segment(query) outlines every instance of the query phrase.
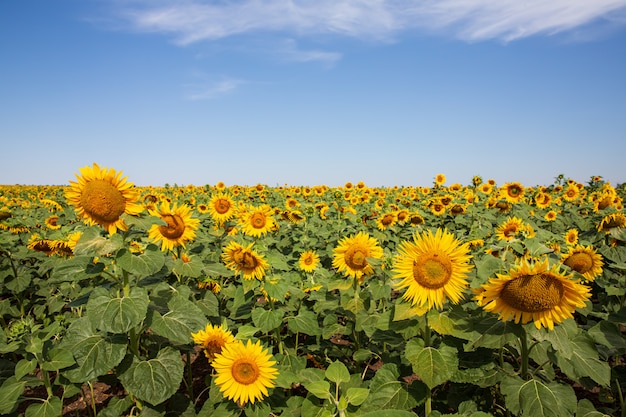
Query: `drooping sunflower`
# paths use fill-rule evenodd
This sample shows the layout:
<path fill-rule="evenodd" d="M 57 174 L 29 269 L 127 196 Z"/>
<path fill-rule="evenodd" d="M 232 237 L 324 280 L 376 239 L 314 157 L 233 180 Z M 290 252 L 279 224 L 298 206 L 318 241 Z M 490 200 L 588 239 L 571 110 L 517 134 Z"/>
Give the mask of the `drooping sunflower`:
<path fill-rule="evenodd" d="M 578 245 L 574 247 L 570 247 L 568 253 L 562 255 L 562 263 L 577 272 L 584 276 L 585 280 L 590 281 L 594 281 L 596 277 L 602 274 L 603 258 L 601 254 L 598 254 L 592 246 L 586 246 Z"/>
<path fill-rule="evenodd" d="M 375 238 L 364 232 L 360 232 L 355 235 L 350 235 L 339 240 L 338 245 L 334 248 L 332 264 L 337 271 L 344 274 L 345 276 L 357 279 L 360 284 L 366 276 L 371 274 L 375 271 L 366 258 L 379 259 L 383 258 L 383 251 Z"/>
<path fill-rule="evenodd" d="M 609 234 L 612 228 L 617 228 L 626 227 L 626 215 L 616 212 L 603 217 L 598 226 L 597 231 L 604 231 Z"/>
<path fill-rule="evenodd" d="M 246 344 L 240 341 L 225 345 L 221 352 L 217 354 L 212 364 L 216 372 L 215 383 L 224 396 L 242 406 L 249 402 L 253 404 L 256 400 L 260 400 L 269 395 L 268 389 L 275 386 L 274 380 L 278 377 L 278 370 L 270 352 L 262 346 L 260 341 L 253 343 L 249 339 Z"/>
<path fill-rule="evenodd" d="M 271 206 L 267 204 L 256 207 L 252 207 L 242 212 L 240 223 L 244 234 L 255 237 L 259 237 L 275 229 L 276 227 L 276 223 L 273 214 L 274 212 Z"/>
<path fill-rule="evenodd" d="M 208 204 L 208 210 L 215 223 L 220 225 L 231 219 L 235 214 L 236 210 L 236 206 L 234 202 L 230 196 L 224 193 L 217 193 L 212 196 Z"/>
<path fill-rule="evenodd" d="M 298 265 L 301 270 L 307 272 L 312 272 L 316 269 L 320 262 L 320 257 L 315 251 L 311 250 L 307 250 L 300 255 Z"/>
<path fill-rule="evenodd" d="M 573 318 L 573 313 L 577 307 L 585 307 L 585 302 L 590 296 L 590 288 L 572 279 L 572 275 L 563 273 L 558 264 L 551 267 L 547 258 L 543 261 L 531 263 L 526 260 L 522 260 L 511 269 L 508 274 L 496 274 L 496 278 L 492 278 L 480 288 L 475 298 L 478 304 L 486 311 L 498 314 L 501 321 L 513 320 L 517 323 L 525 324 L 532 321 L 537 329 L 544 327 L 552 330 L 555 323 L 560 323 L 569 318 Z"/>
<path fill-rule="evenodd" d="M 60 218 L 59 216 L 55 215 L 51 215 L 44 220 L 44 222 L 47 227 L 52 230 L 57 230 L 61 228 L 61 226 L 58 222 Z"/>
<path fill-rule="evenodd" d="M 415 306 L 428 306 L 428 310 L 433 307 L 441 309 L 447 299 L 456 304 L 462 299 L 463 291 L 467 286 L 467 274 L 473 267 L 469 262 L 471 258 L 469 245 L 458 240 L 446 230 L 438 229 L 434 234 L 429 230 L 421 234 L 416 233 L 411 241 L 402 241 L 398 247 L 398 254 L 394 257 L 393 277 L 402 280 L 393 285 L 400 290 L 407 288 L 402 297 Z"/>
<path fill-rule="evenodd" d="M 178 205 L 177 203 L 170 204 L 168 201 L 163 201 L 158 208 L 148 210 L 152 216 L 159 217 L 166 222 L 166 225 L 152 225 L 148 232 L 148 236 L 153 242 L 157 243 L 161 242 L 161 251 L 171 250 L 176 247 L 180 246 L 185 247 L 186 243 L 194 239 L 196 235 L 196 231 L 199 225 L 199 219 L 192 217 L 191 208 L 185 204 Z"/>
<path fill-rule="evenodd" d="M 235 342 L 235 338 L 231 332 L 222 325 L 218 326 L 208 323 L 204 328 L 195 333 L 191 333 L 194 343 L 203 347 L 205 355 L 210 362 L 214 360 L 216 355 L 220 353 L 227 344 Z"/>
<path fill-rule="evenodd" d="M 44 253 L 50 257 L 55 251 L 55 246 L 54 241 L 49 239 L 45 239 L 35 233 L 30 236 L 27 248 L 29 249 Z"/>
<path fill-rule="evenodd" d="M 77 182 L 70 181 L 70 187 L 65 190 L 65 196 L 68 203 L 74 206 L 76 212 L 87 224 L 92 225 L 98 224 L 112 234 L 118 230 L 127 230 L 128 228 L 120 217 L 122 214 L 137 215 L 143 211 L 142 205 L 138 203 L 140 195 L 134 188 L 134 184 L 126 181 L 128 177 L 122 177 L 122 172 L 109 168 L 100 168 L 95 162 L 92 167 L 86 166 L 79 169 L 81 175 L 76 175 Z"/>
<path fill-rule="evenodd" d="M 243 278 L 248 280 L 257 279 L 262 279 L 265 275 L 269 265 L 263 256 L 252 249 L 254 242 L 245 247 L 237 242 L 232 241 L 223 249 L 222 258 L 224 260 L 226 267 L 238 273 L 243 273 Z"/>

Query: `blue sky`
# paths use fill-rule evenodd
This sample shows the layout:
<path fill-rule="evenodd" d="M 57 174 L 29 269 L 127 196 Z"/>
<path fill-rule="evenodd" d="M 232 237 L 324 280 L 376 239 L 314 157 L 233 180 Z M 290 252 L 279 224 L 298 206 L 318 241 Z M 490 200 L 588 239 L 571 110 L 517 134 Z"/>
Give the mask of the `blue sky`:
<path fill-rule="evenodd" d="M 449 183 L 469 184 L 474 175 L 495 179 L 498 184 L 516 181 L 528 186 L 551 184 L 559 173 L 585 183 L 595 174 L 616 185 L 626 180 L 626 0 L 422 0 L 290 0 L 0 0 L 0 133 L 2 156 L 0 184 L 67 185 L 79 168 L 94 163 L 119 169 L 136 185 L 190 184 L 265 185 L 340 185 L 363 180 L 368 186 L 431 185 L 437 173 L 445 173 Z"/>

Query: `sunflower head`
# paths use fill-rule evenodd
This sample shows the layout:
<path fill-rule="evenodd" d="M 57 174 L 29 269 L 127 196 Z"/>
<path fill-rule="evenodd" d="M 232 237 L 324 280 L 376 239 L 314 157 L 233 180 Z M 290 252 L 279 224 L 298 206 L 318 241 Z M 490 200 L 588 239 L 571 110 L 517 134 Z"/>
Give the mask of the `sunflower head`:
<path fill-rule="evenodd" d="M 368 258 L 373 259 L 381 259 L 383 256 L 383 249 L 378 245 L 378 241 L 364 232 L 359 233 L 340 239 L 333 252 L 333 259 L 332 264 L 338 271 L 348 277 L 355 278 L 361 283 L 365 276 L 373 273 L 373 268 L 368 261 Z"/>
<path fill-rule="evenodd" d="M 313 272 L 317 267 L 319 265 L 320 259 L 319 255 L 315 251 L 307 250 L 301 254 L 298 264 L 300 269 L 305 272 Z"/>
<path fill-rule="evenodd" d="M 235 342 L 235 338 L 229 330 L 225 329 L 223 325 L 218 326 L 208 323 L 206 327 L 191 335 L 195 343 L 203 347 L 205 355 L 210 362 L 214 360 L 216 355 L 220 353 L 227 344 Z"/>
<path fill-rule="evenodd" d="M 194 239 L 196 235 L 195 232 L 199 225 L 199 219 L 193 218 L 190 207 L 184 204 L 179 206 L 175 202 L 172 206 L 168 201 L 163 201 L 158 209 L 148 210 L 152 216 L 159 217 L 167 224 L 161 225 L 156 224 L 152 225 L 148 232 L 149 238 L 156 243 L 160 242 L 162 251 L 171 250 L 176 247 L 180 246 L 185 247 L 186 243 Z"/>
<path fill-rule="evenodd" d="M 268 388 L 273 388 L 278 374 L 278 370 L 270 352 L 261 345 L 260 340 L 253 344 L 249 339 L 245 345 L 241 340 L 225 345 L 220 353 L 216 355 L 212 365 L 216 372 L 215 383 L 224 396 L 242 406 L 260 400 L 269 395 Z"/>
<path fill-rule="evenodd" d="M 412 241 L 402 241 L 398 248 L 398 253 L 395 258 L 393 271 L 394 277 L 400 280 L 393 285 L 399 290 L 406 289 L 402 297 L 415 306 L 424 306 L 442 308 L 447 299 L 456 304 L 462 299 L 463 291 L 467 286 L 467 274 L 472 268 L 470 262 L 469 247 L 468 243 L 462 243 L 446 230 L 439 229 L 434 233 L 429 230 L 421 234 L 415 234 Z"/>
<path fill-rule="evenodd" d="M 118 230 L 127 230 L 127 226 L 121 218 L 121 214 L 137 215 L 143 211 L 142 205 L 138 203 L 140 194 L 134 190 L 134 184 L 126 181 L 126 177 L 122 177 L 122 173 L 110 168 L 100 168 L 95 162 L 92 167 L 87 166 L 79 169 L 81 175 L 76 175 L 78 182 L 70 181 L 70 186 L 65 192 L 66 200 L 74 207 L 77 214 L 87 223 L 91 225 L 98 224 L 112 234 Z"/>
<path fill-rule="evenodd" d="M 594 281 L 596 277 L 602 274 L 603 260 L 602 255 L 598 254 L 592 246 L 586 246 L 578 245 L 574 247 L 570 247 L 569 252 L 562 256 L 562 263 L 582 275 L 588 281 Z"/>
<path fill-rule="evenodd" d="M 585 301 L 590 297 L 590 289 L 563 273 L 558 264 L 550 268 L 548 257 L 542 262 L 529 263 L 526 259 L 520 262 L 506 274 L 499 274 L 484 284 L 475 298 L 480 306 L 486 311 L 498 314 L 500 320 L 507 321 L 512 319 L 517 323 L 525 324 L 532 321 L 537 329 L 544 327 L 552 330 L 555 324 L 573 317 L 573 313 L 576 308 L 585 306 Z"/>

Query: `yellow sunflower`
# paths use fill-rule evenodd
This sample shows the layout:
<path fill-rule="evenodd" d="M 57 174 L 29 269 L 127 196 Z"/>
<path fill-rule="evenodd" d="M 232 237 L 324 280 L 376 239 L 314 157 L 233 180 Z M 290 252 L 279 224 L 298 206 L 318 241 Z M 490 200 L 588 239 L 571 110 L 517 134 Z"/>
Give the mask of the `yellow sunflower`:
<path fill-rule="evenodd" d="M 298 261 L 299 268 L 303 271 L 308 272 L 312 272 L 316 269 L 320 262 L 320 257 L 316 252 L 311 250 L 306 250 L 308 251 L 303 252 L 299 258 L 299 263 Z"/>
<path fill-rule="evenodd" d="M 196 333 L 192 333 L 191 335 L 195 343 L 203 347 L 205 355 L 210 362 L 214 360 L 216 355 L 222 352 L 222 349 L 228 344 L 235 342 L 235 338 L 229 330 L 225 329 L 223 325 L 218 326 L 208 323 L 205 328 L 200 330 Z"/>
<path fill-rule="evenodd" d="M 397 223 L 398 217 L 397 219 L 397 214 L 394 212 L 386 212 L 388 213 L 384 213 L 376 219 L 376 223 L 377 227 L 379 230 L 383 231 L 393 226 Z"/>
<path fill-rule="evenodd" d="M 626 215 L 621 213 L 617 212 L 608 215 L 604 217 L 600 222 L 597 229 L 599 231 L 604 231 L 609 234 L 612 228 L 617 228 L 626 227 Z"/>
<path fill-rule="evenodd" d="M 257 279 L 262 279 L 265 275 L 269 265 L 265 258 L 252 249 L 253 243 L 251 243 L 246 247 L 232 240 L 224 249 L 222 255 L 222 259 L 224 260 L 226 267 L 238 273 L 243 273 L 243 278 L 248 280 Z"/>
<path fill-rule="evenodd" d="M 208 204 L 208 209 L 209 213 L 215 222 L 220 225 L 231 219 L 235 214 L 236 210 L 236 206 L 234 202 L 230 196 L 223 193 L 213 194 Z"/>
<path fill-rule="evenodd" d="M 60 218 L 59 216 L 55 215 L 51 215 L 44 220 L 44 222 L 47 227 L 52 230 L 57 230 L 61 228 L 61 226 L 58 222 Z"/>
<path fill-rule="evenodd" d="M 537 329 L 544 327 L 552 330 L 555 323 L 560 323 L 569 318 L 573 318 L 573 313 L 576 308 L 585 306 L 585 301 L 590 297 L 590 288 L 572 279 L 572 275 L 566 275 L 560 271 L 559 265 L 550 266 L 547 258 L 542 262 L 530 263 L 524 260 L 513 267 L 508 274 L 496 274 L 497 278 L 492 278 L 479 289 L 479 293 L 475 297 L 479 305 L 486 311 L 498 314 L 500 320 L 507 321 L 512 319 L 517 323 L 525 324 L 532 321 Z"/>
<path fill-rule="evenodd" d="M 519 218 L 515 217 L 509 217 L 506 221 L 496 228 L 496 237 L 501 240 L 510 241 L 514 239 L 525 229 L 525 225 L 523 221 Z"/>
<path fill-rule="evenodd" d="M 29 249 L 44 253 L 50 257 L 55 251 L 55 245 L 53 240 L 45 239 L 35 233 L 30 236 L 27 248 Z"/>
<path fill-rule="evenodd" d="M 441 173 L 436 175 L 435 180 L 434 182 L 436 186 L 441 186 L 445 183 L 447 179 L 445 175 Z"/>
<path fill-rule="evenodd" d="M 592 246 L 585 246 L 579 245 L 575 247 L 570 247 L 568 253 L 562 255 L 562 263 L 577 272 L 584 276 L 585 280 L 590 281 L 594 281 L 596 277 L 602 274 L 603 260 L 602 255 L 598 254 Z"/>
<path fill-rule="evenodd" d="M 343 273 L 345 276 L 355 278 L 360 284 L 364 279 L 364 277 L 373 273 L 373 268 L 368 261 L 367 258 L 380 259 L 383 257 L 383 249 L 378 245 L 378 241 L 364 232 L 359 233 L 340 239 L 337 246 L 333 249 L 333 258 L 332 265 L 338 272 Z"/>
<path fill-rule="evenodd" d="M 544 218 L 545 220 L 550 222 L 555 221 L 558 216 L 557 212 L 553 210 L 549 210 L 544 216 Z"/>
<path fill-rule="evenodd" d="M 120 217 L 122 214 L 137 215 L 143 211 L 142 205 L 138 203 L 140 195 L 134 188 L 134 184 L 126 181 L 127 177 L 122 177 L 122 173 L 110 168 L 100 168 L 95 162 L 92 167 L 86 166 L 79 169 L 81 175 L 76 175 L 78 182 L 70 181 L 70 186 L 64 191 L 68 203 L 74 206 L 76 212 L 87 224 L 92 225 L 98 224 L 112 234 L 118 230 L 127 230 L 128 228 Z"/>
<path fill-rule="evenodd" d="M 171 250 L 176 247 L 180 246 L 185 247 L 186 243 L 194 239 L 196 235 L 196 231 L 199 225 L 199 219 L 191 218 L 191 211 L 190 207 L 184 204 L 178 205 L 174 203 L 171 205 L 168 201 L 164 201 L 160 205 L 158 209 L 148 210 L 152 216 L 159 217 L 166 222 L 166 225 L 152 225 L 148 232 L 149 238 L 156 243 L 161 242 L 161 251 Z"/>
<path fill-rule="evenodd" d="M 576 245 L 578 242 L 579 235 L 579 231 L 576 229 L 570 229 L 566 231 L 564 238 L 566 242 L 567 245 Z"/>
<path fill-rule="evenodd" d="M 257 207 L 253 207 L 243 212 L 241 216 L 240 223 L 244 234 L 255 237 L 259 237 L 275 229 L 276 227 L 276 223 L 273 214 L 274 212 L 271 206 L 267 204 L 262 205 Z"/>
<path fill-rule="evenodd" d="M 268 389 L 275 386 L 274 380 L 278 377 L 278 371 L 275 366 L 276 362 L 272 358 L 271 353 L 261 345 L 260 340 L 253 344 L 249 339 L 246 344 L 240 341 L 225 345 L 222 350 L 211 363 L 216 371 L 215 383 L 224 397 L 234 401 L 240 406 L 260 400 L 269 395 Z"/>
<path fill-rule="evenodd" d="M 525 192 L 525 187 L 521 183 L 517 182 L 513 182 L 511 183 L 507 183 L 503 185 L 500 189 L 500 196 L 510 203 L 515 204 L 519 203 L 523 200 Z"/>
<path fill-rule="evenodd" d="M 433 306 L 440 310 L 447 299 L 456 304 L 462 299 L 464 288 L 468 286 L 466 276 L 473 266 L 469 262 L 471 258 L 469 244 L 462 243 L 446 230 L 438 229 L 434 234 L 429 230 L 421 234 L 417 233 L 413 236 L 413 241 L 402 241 L 398 247 L 398 253 L 394 259 L 393 277 L 402 280 L 393 285 L 400 290 L 406 288 L 403 298 L 413 305 L 422 307 L 427 305 L 429 310 Z"/>
<path fill-rule="evenodd" d="M 534 197 L 535 201 L 535 205 L 539 208 L 549 208 L 552 203 L 552 197 L 548 193 L 539 191 Z"/>

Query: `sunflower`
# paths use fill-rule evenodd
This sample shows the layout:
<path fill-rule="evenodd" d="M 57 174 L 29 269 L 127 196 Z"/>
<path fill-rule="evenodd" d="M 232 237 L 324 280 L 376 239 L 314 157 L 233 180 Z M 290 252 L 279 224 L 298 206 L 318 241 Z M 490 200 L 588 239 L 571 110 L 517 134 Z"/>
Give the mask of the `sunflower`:
<path fill-rule="evenodd" d="M 265 275 L 269 265 L 265 258 L 252 249 L 253 243 L 251 243 L 246 247 L 232 240 L 224 249 L 222 254 L 222 258 L 228 268 L 238 273 L 243 273 L 243 278 L 247 280 L 258 279 L 262 279 Z"/>
<path fill-rule="evenodd" d="M 59 216 L 55 215 L 51 215 L 44 220 L 44 222 L 47 227 L 52 230 L 57 230 L 61 228 L 61 226 L 58 222 L 60 218 Z"/>
<path fill-rule="evenodd" d="M 562 263 L 578 273 L 582 274 L 586 281 L 594 281 L 596 277 L 602 274 L 603 259 L 602 255 L 598 254 L 592 246 L 585 246 L 579 245 L 570 248 L 567 254 L 562 255 Z"/>
<path fill-rule="evenodd" d="M 574 203 L 580 196 L 580 189 L 575 185 L 577 184 L 570 184 L 566 189 L 563 194 L 563 197 L 566 201 Z"/>
<path fill-rule="evenodd" d="M 262 206 L 252 208 L 243 212 L 240 221 L 242 228 L 242 232 L 247 235 L 255 237 L 259 237 L 276 228 L 276 223 L 273 216 L 273 210 L 271 206 L 267 204 L 260 205 Z"/>
<path fill-rule="evenodd" d="M 626 215 L 621 213 L 617 212 L 608 215 L 604 217 L 600 222 L 597 229 L 599 231 L 604 231 L 609 234 L 612 228 L 619 228 L 626 227 Z"/>
<path fill-rule="evenodd" d="M 544 215 L 544 219 L 549 222 L 555 221 L 558 215 L 556 211 L 552 210 L 550 210 Z"/>
<path fill-rule="evenodd" d="M 200 330 L 196 333 L 192 333 L 191 335 L 195 343 L 203 347 L 205 355 L 210 362 L 214 360 L 216 355 L 220 353 L 226 344 L 234 343 L 235 339 L 231 332 L 223 327 L 223 325 L 218 326 L 208 323 L 205 328 Z"/>
<path fill-rule="evenodd" d="M 547 208 L 551 205 L 552 201 L 552 197 L 548 193 L 539 191 L 534 197 L 535 203 L 535 205 L 539 208 Z"/>
<path fill-rule="evenodd" d="M 423 217 L 417 212 L 413 212 L 409 214 L 409 222 L 411 226 L 415 227 L 423 225 L 425 221 Z"/>
<path fill-rule="evenodd" d="M 394 259 L 394 277 L 402 280 L 393 285 L 399 290 L 406 288 L 403 298 L 410 301 L 412 305 L 421 307 L 427 305 L 429 310 L 433 306 L 440 310 L 447 299 L 456 304 L 461 300 L 464 288 L 467 287 L 467 274 L 473 268 L 469 261 L 472 257 L 468 253 L 470 249 L 468 243 L 462 243 L 455 238 L 453 234 L 439 228 L 434 234 L 429 230 L 421 234 L 417 233 L 413 236 L 413 241 L 402 241 L 398 247 L 398 253 Z"/>
<path fill-rule="evenodd" d="M 363 232 L 340 239 L 337 246 L 333 250 L 333 258 L 332 265 L 346 276 L 357 279 L 359 283 L 363 281 L 364 277 L 373 273 L 373 269 L 366 258 L 381 259 L 383 256 L 383 251 L 376 239 Z"/>
<path fill-rule="evenodd" d="M 275 386 L 274 380 L 278 377 L 278 372 L 271 354 L 268 350 L 262 347 L 260 340 L 253 344 L 249 339 L 245 345 L 241 340 L 225 345 L 221 352 L 217 354 L 212 364 L 216 372 L 215 383 L 225 397 L 243 406 L 249 402 L 253 404 L 256 400 L 260 400 L 269 395 L 268 389 Z"/>
<path fill-rule="evenodd" d="M 376 219 L 376 223 L 377 227 L 379 230 L 383 231 L 393 226 L 397 223 L 397 214 L 394 212 L 386 212 L 388 213 L 384 213 Z"/>
<path fill-rule="evenodd" d="M 316 269 L 320 262 L 320 257 L 316 252 L 311 250 L 306 250 L 308 251 L 303 252 L 299 258 L 298 264 L 300 269 L 305 272 L 312 272 Z"/>
<path fill-rule="evenodd" d="M 442 186 L 446 181 L 447 180 L 445 175 L 441 173 L 436 175 L 434 183 L 437 186 Z"/>
<path fill-rule="evenodd" d="M 547 258 L 542 262 L 530 263 L 524 260 L 519 263 L 507 274 L 496 274 L 497 278 L 492 278 L 480 288 L 475 298 L 480 306 L 486 311 L 498 314 L 500 320 L 505 321 L 512 319 L 517 323 L 525 324 L 532 321 L 537 329 L 544 327 L 552 330 L 555 323 L 560 323 L 567 319 L 572 318 L 575 308 L 585 306 L 585 301 L 590 297 L 590 288 L 571 279 L 572 275 L 566 275 L 560 271 L 559 265 L 550 266 Z"/>
<path fill-rule="evenodd" d="M 496 237 L 501 240 L 510 241 L 516 238 L 518 234 L 522 232 L 525 228 L 525 224 L 520 218 L 514 217 L 509 217 L 506 221 L 496 228 Z"/>
<path fill-rule="evenodd" d="M 236 206 L 234 202 L 231 197 L 226 194 L 222 193 L 217 193 L 212 196 L 208 204 L 208 211 L 211 216 L 216 223 L 221 225 L 232 218 L 235 214 Z"/>
<path fill-rule="evenodd" d="M 55 244 L 53 240 L 45 239 L 35 233 L 30 236 L 27 248 L 29 249 L 44 253 L 50 257 L 55 251 Z"/>
<path fill-rule="evenodd" d="M 137 215 L 143 211 L 142 205 L 138 203 L 140 194 L 133 188 L 134 184 L 126 181 L 127 177 L 122 177 L 122 173 L 110 168 L 100 168 L 95 162 L 92 167 L 86 166 L 79 169 L 81 175 L 76 175 L 78 182 L 70 181 L 70 187 L 65 190 L 65 196 L 68 203 L 74 206 L 76 212 L 87 224 L 92 225 L 98 224 L 112 234 L 118 230 L 127 230 L 128 228 L 120 217 L 123 214 Z"/>
<path fill-rule="evenodd" d="M 575 245 L 578 243 L 579 231 L 576 229 L 570 229 L 566 231 L 564 238 L 566 242 L 567 245 Z"/>
<path fill-rule="evenodd" d="M 169 202 L 165 201 L 161 203 L 158 209 L 148 210 L 152 216 L 159 217 L 166 222 L 166 225 L 152 225 L 148 232 L 149 238 L 156 243 L 161 242 L 161 251 L 171 250 L 175 247 L 181 246 L 185 247 L 186 243 L 194 239 L 196 235 L 196 231 L 199 225 L 199 219 L 191 218 L 191 210 L 189 206 L 182 204 L 180 206 L 175 203 L 171 206 Z"/>
<path fill-rule="evenodd" d="M 518 182 L 514 182 L 510 183 L 506 183 L 499 189 L 501 198 L 505 198 L 507 202 L 514 204 L 520 203 L 523 199 L 525 192 L 524 186 Z"/>

